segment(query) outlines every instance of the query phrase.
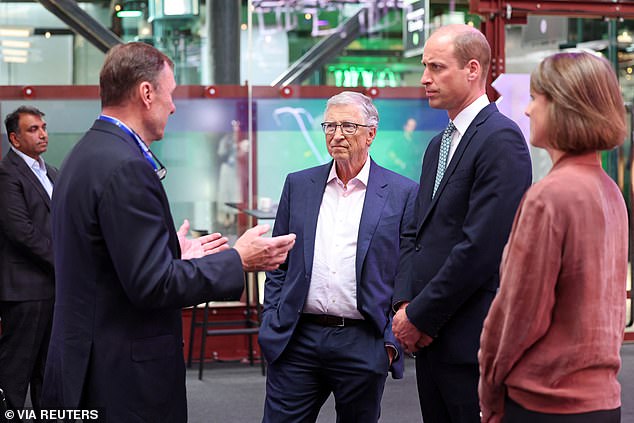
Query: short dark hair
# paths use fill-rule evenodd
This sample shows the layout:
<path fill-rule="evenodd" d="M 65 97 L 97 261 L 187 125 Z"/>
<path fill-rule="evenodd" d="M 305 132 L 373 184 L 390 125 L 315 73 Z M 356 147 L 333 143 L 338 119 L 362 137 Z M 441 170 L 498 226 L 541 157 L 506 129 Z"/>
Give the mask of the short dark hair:
<path fill-rule="evenodd" d="M 625 108 L 618 80 L 615 71 L 606 59 L 584 52 L 566 52 L 552 55 L 544 59 L 531 74 L 530 87 L 532 91 L 545 96 L 548 101 L 548 142 L 551 147 L 572 154 L 578 154 L 598 150 L 608 150 L 623 144 L 626 135 Z"/>
<path fill-rule="evenodd" d="M 130 98 L 135 87 L 144 80 L 150 82 L 154 88 L 158 87 L 158 78 L 166 63 L 173 69 L 174 65 L 171 59 L 154 47 L 141 42 L 133 42 L 125 44 L 120 44 L 111 48 L 107 54 L 100 73 L 100 94 L 102 107 L 123 105 Z"/>
<path fill-rule="evenodd" d="M 19 119 L 21 114 L 28 114 L 41 117 L 46 116 L 43 112 L 33 106 L 22 105 L 12 112 L 6 116 L 4 122 L 8 137 L 10 133 L 15 133 L 19 132 Z"/>

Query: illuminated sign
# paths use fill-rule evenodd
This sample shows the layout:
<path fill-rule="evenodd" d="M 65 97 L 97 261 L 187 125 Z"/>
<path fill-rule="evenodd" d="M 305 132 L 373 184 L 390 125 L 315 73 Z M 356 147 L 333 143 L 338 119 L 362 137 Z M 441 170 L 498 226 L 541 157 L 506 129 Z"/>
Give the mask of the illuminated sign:
<path fill-rule="evenodd" d="M 405 57 L 411 57 L 423 54 L 422 53 L 425 40 L 425 0 L 409 0 L 403 8 L 403 48 Z"/>
<path fill-rule="evenodd" d="M 358 66 L 348 67 L 343 68 L 341 67 L 330 66 L 328 70 L 334 77 L 334 85 L 338 87 L 399 87 L 399 79 L 397 74 L 388 68 L 380 69 L 370 69 Z"/>

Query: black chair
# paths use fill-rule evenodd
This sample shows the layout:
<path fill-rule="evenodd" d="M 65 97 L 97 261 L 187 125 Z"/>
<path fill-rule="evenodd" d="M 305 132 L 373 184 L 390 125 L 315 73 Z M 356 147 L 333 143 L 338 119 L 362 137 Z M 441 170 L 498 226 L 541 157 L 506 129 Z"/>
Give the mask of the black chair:
<path fill-rule="evenodd" d="M 229 336 L 238 335 L 247 336 L 248 344 L 248 357 L 250 365 L 253 366 L 255 361 L 254 352 L 254 341 L 253 337 L 259 333 L 261 306 L 259 299 L 259 287 L 256 273 L 255 272 L 253 280 L 254 290 L 253 303 L 251 297 L 251 282 L 247 276 L 246 280 L 245 291 L 246 300 L 244 304 L 244 319 L 219 321 L 209 321 L 209 303 L 206 303 L 203 309 L 203 317 L 201 322 L 196 321 L 198 306 L 192 307 L 189 342 L 188 352 L 187 367 L 190 368 L 193 360 L 193 348 L 195 332 L 196 327 L 202 327 L 200 347 L 198 359 L 199 363 L 199 370 L 198 379 L 202 380 L 205 353 L 206 339 L 209 336 Z M 260 357 L 262 375 L 265 376 L 265 365 L 263 357 Z M 231 328 L 221 328 L 224 327 L 231 326 Z M 242 326 L 237 328 L 234 326 Z"/>

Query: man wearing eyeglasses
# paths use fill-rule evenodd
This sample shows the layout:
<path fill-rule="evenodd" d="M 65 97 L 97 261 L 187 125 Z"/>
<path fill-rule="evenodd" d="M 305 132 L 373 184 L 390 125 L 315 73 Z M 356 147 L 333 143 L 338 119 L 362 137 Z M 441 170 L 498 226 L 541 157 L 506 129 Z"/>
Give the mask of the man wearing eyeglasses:
<path fill-rule="evenodd" d="M 327 149 L 334 160 L 327 164 L 288 175 L 282 193 L 273 231 L 274 235 L 297 234 L 298 242 L 280 269 L 267 273 L 262 322 L 259 341 L 268 364 L 265 405 L 263 423 L 314 422 L 326 398 L 333 392 L 339 422 L 378 422 L 382 394 L 388 370 L 396 378 L 402 377 L 403 359 L 391 330 L 390 308 L 394 280 L 401 250 L 412 247 L 400 243 L 401 233 L 413 217 L 417 183 L 377 165 L 369 156 L 369 149 L 377 133 L 378 113 L 370 98 L 356 92 L 343 92 L 328 99 L 323 124 Z"/>
<path fill-rule="evenodd" d="M 273 270 L 283 263 L 294 242 L 294 234 L 276 238 L 261 238 L 268 226 L 259 226 L 247 231 L 230 250 L 226 239 L 214 234 L 194 240 L 185 239 L 187 225 L 175 230 L 166 194 L 160 181 L 167 171 L 149 149 L 151 143 L 162 138 L 168 117 L 176 110 L 171 96 L 176 86 L 171 60 L 155 48 L 143 43 L 129 43 L 113 47 L 107 55 L 100 74 L 101 115 L 68 155 L 60 171 L 52 207 L 52 228 L 56 270 L 56 298 L 52 332 L 42 397 L 43 407 L 57 410 L 101 409 L 100 422 L 187 422 L 181 308 L 213 300 L 238 299 L 243 288 L 245 270 Z"/>

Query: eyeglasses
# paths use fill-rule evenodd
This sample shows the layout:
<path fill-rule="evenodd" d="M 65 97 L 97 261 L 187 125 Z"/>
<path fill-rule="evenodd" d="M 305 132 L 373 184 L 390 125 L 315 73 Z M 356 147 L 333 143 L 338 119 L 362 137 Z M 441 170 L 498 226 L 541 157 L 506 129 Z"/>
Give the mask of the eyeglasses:
<path fill-rule="evenodd" d="M 143 150 L 143 154 L 150 163 L 154 169 L 157 176 L 158 176 L 159 180 L 163 180 L 166 176 L 167 170 L 157 157 L 153 154 L 151 150 Z"/>
<path fill-rule="evenodd" d="M 335 134 L 337 127 L 341 127 L 342 133 L 346 135 L 352 135 L 356 133 L 358 127 L 373 127 L 370 125 L 366 125 L 350 122 L 343 122 L 339 124 L 332 122 L 324 122 L 320 124 L 325 134 L 330 135 Z"/>

